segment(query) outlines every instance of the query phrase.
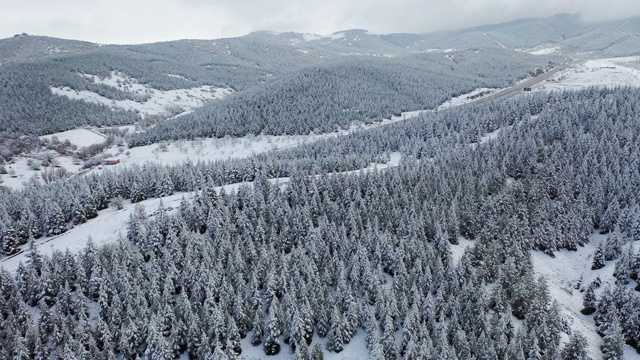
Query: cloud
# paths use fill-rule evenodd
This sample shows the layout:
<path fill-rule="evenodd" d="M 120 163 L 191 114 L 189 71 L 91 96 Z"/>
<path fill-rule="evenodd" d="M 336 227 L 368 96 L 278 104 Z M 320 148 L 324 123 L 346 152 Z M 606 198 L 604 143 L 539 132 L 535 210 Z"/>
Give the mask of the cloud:
<path fill-rule="evenodd" d="M 326 34 L 349 28 L 362 28 L 378 33 L 403 32 L 424 32 L 467 27 L 528 17 L 547 16 L 562 12 L 580 12 L 586 21 L 599 21 L 640 15 L 640 2 L 624 0 L 395 0 L 269 0 L 93 0 L 89 2 L 81 0 L 21 0 L 0 0 L 0 37 L 10 37 L 17 32 L 93 41 L 103 43 L 136 43 L 189 38 L 216 38 L 242 35 L 252 31 L 263 30 L 308 32 Z"/>

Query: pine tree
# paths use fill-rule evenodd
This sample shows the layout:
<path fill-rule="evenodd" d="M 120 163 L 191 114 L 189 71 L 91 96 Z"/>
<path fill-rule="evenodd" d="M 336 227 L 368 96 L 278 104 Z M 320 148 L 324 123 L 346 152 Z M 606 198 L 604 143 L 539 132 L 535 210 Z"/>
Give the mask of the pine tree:
<path fill-rule="evenodd" d="M 313 346 L 310 357 L 311 360 L 324 360 L 324 354 L 322 348 L 320 344 L 317 344 Z"/>
<path fill-rule="evenodd" d="M 56 202 L 50 201 L 45 202 L 45 227 L 47 236 L 51 236 L 58 235 L 63 233 L 67 230 L 66 225 L 65 219 L 61 209 Z"/>
<path fill-rule="evenodd" d="M 624 340 L 619 322 L 615 316 L 612 322 L 610 322 L 607 328 L 607 331 L 604 336 L 603 343 L 601 348 L 603 355 L 604 359 L 611 360 L 620 360 L 624 359 L 624 355 L 623 350 Z"/>
<path fill-rule="evenodd" d="M 596 310 L 597 302 L 597 298 L 595 294 L 595 288 L 596 290 L 595 282 L 592 282 L 587 288 L 584 294 L 583 300 L 583 304 L 584 308 L 580 312 L 585 315 L 589 315 L 593 314 Z"/>
<path fill-rule="evenodd" d="M 337 306 L 334 307 L 330 330 L 328 335 L 327 348 L 329 350 L 337 353 L 341 352 L 349 340 L 347 327 L 343 318 L 343 316 Z"/>
<path fill-rule="evenodd" d="M 633 255 L 632 246 L 628 245 L 625 251 L 623 251 L 619 259 L 616 261 L 613 275 L 616 279 L 616 284 L 625 285 L 629 283 L 630 269 L 630 263 Z"/>
<path fill-rule="evenodd" d="M 18 239 L 13 228 L 6 226 L 4 228 L 0 222 L 0 240 L 1 250 L 3 254 L 8 255 L 12 255 L 19 251 L 18 244 Z"/>
<path fill-rule="evenodd" d="M 308 346 L 305 341 L 303 341 L 296 347 L 293 358 L 295 360 L 311 360 L 311 359 Z"/>
<path fill-rule="evenodd" d="M 277 301 L 272 301 L 270 308 L 268 320 L 266 324 L 266 331 L 264 343 L 264 348 L 265 354 L 270 356 L 278 354 L 280 351 L 280 340 L 279 338 L 282 333 L 282 330 L 280 320 L 278 316 L 279 309 L 278 308 Z"/>
<path fill-rule="evenodd" d="M 561 352 L 561 360 L 591 360 L 587 353 L 587 349 L 588 345 L 587 340 L 580 332 L 574 332 L 569 339 L 568 343 L 564 347 Z"/>
<path fill-rule="evenodd" d="M 597 270 L 603 268 L 605 265 L 605 241 L 601 241 L 598 246 L 594 254 L 593 259 L 591 270 Z"/>
<path fill-rule="evenodd" d="M 622 253 L 623 241 L 622 235 L 617 227 L 613 232 L 611 232 L 605 241 L 604 254 L 605 260 L 610 261 L 618 259 Z"/>

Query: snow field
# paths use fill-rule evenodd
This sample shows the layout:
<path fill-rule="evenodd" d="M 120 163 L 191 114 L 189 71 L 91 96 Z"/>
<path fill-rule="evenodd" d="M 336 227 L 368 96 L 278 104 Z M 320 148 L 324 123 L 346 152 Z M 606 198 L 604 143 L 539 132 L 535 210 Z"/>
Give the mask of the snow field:
<path fill-rule="evenodd" d="M 557 51 L 558 50 L 560 50 L 560 47 L 551 47 L 547 48 L 544 48 L 529 52 L 531 53 L 529 54 L 536 55 L 546 55 L 551 54 Z"/>
<path fill-rule="evenodd" d="M 541 83 L 534 86 L 532 90 L 543 91 L 554 91 L 577 90 L 593 86 L 610 88 L 618 86 L 625 86 L 640 87 L 640 70 L 634 68 L 634 63 L 640 62 L 640 57 L 623 57 L 619 58 L 597 59 L 589 60 L 557 73 L 549 79 Z"/>
<path fill-rule="evenodd" d="M 85 147 L 103 142 L 107 138 L 104 135 L 92 130 L 79 128 L 79 129 L 70 130 L 62 132 L 46 135 L 40 137 L 41 139 L 45 139 L 52 140 L 53 137 L 57 137 L 60 142 L 63 142 L 68 139 L 70 143 L 76 145 L 80 148 Z"/>

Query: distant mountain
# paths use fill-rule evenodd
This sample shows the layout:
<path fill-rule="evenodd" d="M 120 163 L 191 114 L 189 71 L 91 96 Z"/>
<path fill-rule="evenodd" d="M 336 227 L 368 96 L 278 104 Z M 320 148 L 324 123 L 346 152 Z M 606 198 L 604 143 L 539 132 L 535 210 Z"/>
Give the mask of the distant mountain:
<path fill-rule="evenodd" d="M 18 34 L 11 38 L 4 39 L 0 40 L 0 62 L 11 60 L 39 60 L 46 57 L 83 53 L 96 49 L 100 46 L 89 42 L 61 39 L 43 36 L 33 36 L 25 34 Z"/>

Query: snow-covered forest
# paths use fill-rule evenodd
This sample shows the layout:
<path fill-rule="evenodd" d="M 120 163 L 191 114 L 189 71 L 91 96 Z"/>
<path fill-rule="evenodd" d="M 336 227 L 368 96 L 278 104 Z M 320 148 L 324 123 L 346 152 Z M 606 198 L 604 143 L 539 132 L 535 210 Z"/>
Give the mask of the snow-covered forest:
<path fill-rule="evenodd" d="M 325 35 L 259 32 L 232 39 L 184 40 L 142 45 L 103 45 L 26 35 L 0 41 L 0 181 L 21 171 L 32 174 L 31 180 L 0 185 L 0 359 L 102 359 L 106 360 L 243 359 L 353 360 L 484 359 L 547 360 L 640 358 L 640 138 L 639 57 L 606 58 L 640 53 L 636 38 L 627 33 L 638 27 L 638 19 L 586 25 L 568 14 L 440 33 L 375 35 L 360 29 Z"/>
<path fill-rule="evenodd" d="M 635 89 L 593 90 L 548 94 L 428 114 L 411 122 L 319 142 L 246 160 L 140 169 L 27 188 L 2 197 L 3 250 L 9 254 L 24 243 L 28 261 L 17 268 L 16 273 L 2 272 L 3 355 L 21 353 L 54 358 L 136 356 L 170 359 L 183 353 L 199 358 L 235 358 L 247 346 L 261 346 L 267 354 L 287 352 L 298 358 L 310 358 L 323 337 L 326 350 L 339 353 L 357 334 L 365 335 L 370 357 L 420 359 L 441 353 L 453 358 L 585 358 L 585 336 L 569 327 L 566 317 L 551 298 L 544 279 L 534 276 L 529 250 L 543 251 L 551 256 L 560 249 L 577 250 L 595 232 L 611 234 L 594 256 L 594 267 L 615 266 L 615 282 L 578 284 L 604 338 L 602 348 L 605 355 L 621 354 L 623 343 L 638 344 L 640 324 L 639 297 L 632 287 L 640 269 L 640 254 L 635 244 L 640 238 L 640 214 L 636 189 L 640 186 L 640 175 L 633 163 L 640 157 Z M 116 197 L 132 201 L 197 190 L 176 209 L 147 214 L 142 206 L 135 209 L 118 244 L 102 246 L 89 245 L 78 254 L 56 252 L 42 257 L 34 238 L 62 233 L 68 225 L 85 222 Z M 359 169 L 395 150 L 404 154 L 399 168 L 350 176 L 326 173 Z M 232 194 L 217 194 L 213 186 L 241 181 L 253 181 Z M 455 262 L 451 251 L 468 239 L 472 244 Z M 291 177 L 282 188 L 265 180 L 275 177 Z M 481 141 L 484 134 L 503 129 L 495 140 Z"/>

